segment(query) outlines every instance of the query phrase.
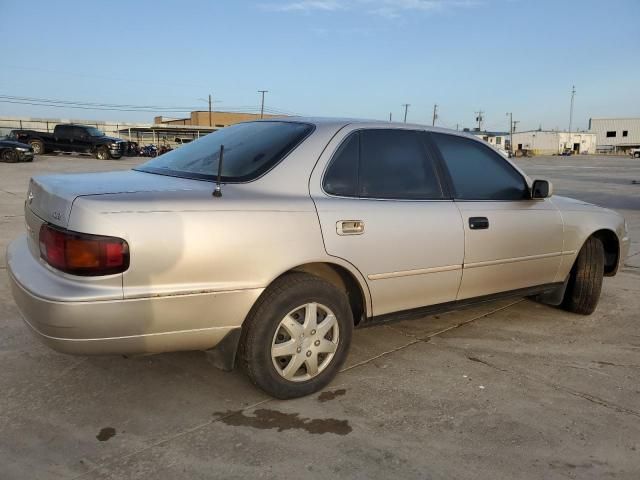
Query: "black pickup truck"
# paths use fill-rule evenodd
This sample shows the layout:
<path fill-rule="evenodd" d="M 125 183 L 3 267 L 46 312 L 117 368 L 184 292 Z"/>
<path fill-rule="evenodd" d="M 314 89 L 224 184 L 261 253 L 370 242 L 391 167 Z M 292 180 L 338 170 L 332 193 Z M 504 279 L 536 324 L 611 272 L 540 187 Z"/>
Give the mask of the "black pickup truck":
<path fill-rule="evenodd" d="M 35 154 L 43 154 L 51 152 L 67 152 L 90 153 L 99 159 L 119 159 L 126 153 L 128 142 L 119 138 L 109 137 L 95 127 L 71 124 L 55 125 L 53 133 L 30 130 L 12 130 L 9 137 L 23 143 L 29 144 Z"/>

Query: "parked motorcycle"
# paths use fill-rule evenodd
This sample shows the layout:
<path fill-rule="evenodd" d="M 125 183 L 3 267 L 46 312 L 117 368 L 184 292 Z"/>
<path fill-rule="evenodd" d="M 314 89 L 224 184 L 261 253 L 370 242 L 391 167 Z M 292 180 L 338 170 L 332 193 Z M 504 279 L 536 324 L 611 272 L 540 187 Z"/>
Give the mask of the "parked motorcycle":
<path fill-rule="evenodd" d="M 145 157 L 149 157 L 154 158 L 158 156 L 158 149 L 156 145 L 152 144 L 148 145 L 146 145 L 141 148 L 139 152 L 139 155 Z"/>

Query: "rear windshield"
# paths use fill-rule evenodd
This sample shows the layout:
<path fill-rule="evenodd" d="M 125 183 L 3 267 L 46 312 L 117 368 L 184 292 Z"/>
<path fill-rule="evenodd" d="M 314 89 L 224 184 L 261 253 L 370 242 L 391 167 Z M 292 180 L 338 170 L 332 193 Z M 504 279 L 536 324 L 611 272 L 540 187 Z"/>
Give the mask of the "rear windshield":
<path fill-rule="evenodd" d="M 134 170 L 193 179 L 212 180 L 217 179 L 220 147 L 224 144 L 224 152 L 222 166 L 222 179 L 227 182 L 243 182 L 256 179 L 274 166 L 306 138 L 315 128 L 310 124 L 278 121 L 263 121 L 237 124 L 209 134 L 202 138 L 169 152 L 141 165 Z"/>

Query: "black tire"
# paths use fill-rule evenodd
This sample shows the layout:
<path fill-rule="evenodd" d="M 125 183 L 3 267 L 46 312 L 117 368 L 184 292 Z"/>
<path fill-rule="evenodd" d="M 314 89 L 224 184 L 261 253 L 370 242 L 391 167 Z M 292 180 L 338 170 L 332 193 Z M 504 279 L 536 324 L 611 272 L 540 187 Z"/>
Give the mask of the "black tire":
<path fill-rule="evenodd" d="M 588 315 L 594 312 L 598 303 L 600 297 L 604 273 L 604 248 L 602 243 L 597 237 L 590 237 L 585 243 L 580 251 L 572 269 L 562 305 L 564 309 L 574 313 Z"/>
<path fill-rule="evenodd" d="M 43 142 L 39 140 L 32 140 L 29 144 L 32 148 L 34 152 L 35 155 L 41 155 L 46 153 L 45 147 Z"/>
<path fill-rule="evenodd" d="M 11 149 L 7 149 L 1 152 L 1 154 L 0 158 L 1 158 L 3 162 L 11 163 L 15 163 L 18 162 L 18 156 L 17 152 Z"/>
<path fill-rule="evenodd" d="M 109 160 L 111 157 L 109 150 L 105 147 L 100 147 L 96 150 L 95 154 L 95 158 L 101 160 Z"/>
<path fill-rule="evenodd" d="M 255 304 L 244 323 L 238 356 L 241 365 L 253 383 L 271 396 L 281 399 L 295 398 L 311 394 L 325 387 L 335 376 L 347 357 L 353 329 L 353 318 L 347 295 L 333 285 L 320 278 L 302 273 L 293 273 L 282 276 L 271 284 Z M 286 379 L 276 370 L 271 354 L 272 343 L 281 322 L 289 312 L 311 302 L 316 302 L 329 308 L 336 317 L 339 333 L 337 348 L 330 361 L 316 376 L 304 381 L 294 381 Z M 306 363 L 299 368 L 306 368 Z"/>
<path fill-rule="evenodd" d="M 634 153 L 634 158 L 640 158 L 640 153 Z"/>

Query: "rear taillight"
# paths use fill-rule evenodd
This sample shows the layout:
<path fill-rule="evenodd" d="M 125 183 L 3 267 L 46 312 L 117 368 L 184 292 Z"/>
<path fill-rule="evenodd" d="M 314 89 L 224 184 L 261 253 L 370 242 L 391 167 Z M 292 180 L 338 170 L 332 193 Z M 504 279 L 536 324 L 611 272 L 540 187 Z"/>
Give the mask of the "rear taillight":
<path fill-rule="evenodd" d="M 87 234 L 67 231 L 53 227 L 47 224 L 43 224 L 39 233 L 40 256 L 51 266 L 66 273 L 85 276 L 95 276 L 121 273 L 129 267 L 129 251 L 127 242 L 120 238 Z"/>

